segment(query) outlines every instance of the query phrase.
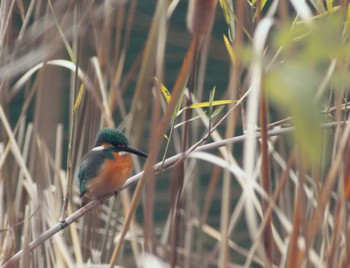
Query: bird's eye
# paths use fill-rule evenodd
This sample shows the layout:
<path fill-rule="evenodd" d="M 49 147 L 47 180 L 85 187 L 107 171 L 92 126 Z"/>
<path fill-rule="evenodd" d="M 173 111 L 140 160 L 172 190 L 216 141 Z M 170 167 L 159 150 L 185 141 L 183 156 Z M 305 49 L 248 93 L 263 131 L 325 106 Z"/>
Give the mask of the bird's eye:
<path fill-rule="evenodd" d="M 123 149 L 127 148 L 127 145 L 121 144 L 120 145 L 119 143 L 118 148 Z"/>

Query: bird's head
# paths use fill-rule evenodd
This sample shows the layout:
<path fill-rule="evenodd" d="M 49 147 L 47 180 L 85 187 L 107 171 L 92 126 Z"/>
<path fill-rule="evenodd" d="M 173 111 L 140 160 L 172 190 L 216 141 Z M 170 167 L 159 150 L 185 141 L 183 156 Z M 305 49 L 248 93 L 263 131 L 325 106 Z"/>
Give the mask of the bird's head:
<path fill-rule="evenodd" d="M 101 146 L 105 145 L 112 146 L 121 152 L 128 152 L 143 157 L 147 157 L 148 155 L 140 150 L 135 148 L 134 148 L 128 144 L 128 141 L 126 137 L 123 132 L 117 130 L 112 128 L 107 128 L 100 130 L 97 136 L 95 143 L 95 147 Z"/>

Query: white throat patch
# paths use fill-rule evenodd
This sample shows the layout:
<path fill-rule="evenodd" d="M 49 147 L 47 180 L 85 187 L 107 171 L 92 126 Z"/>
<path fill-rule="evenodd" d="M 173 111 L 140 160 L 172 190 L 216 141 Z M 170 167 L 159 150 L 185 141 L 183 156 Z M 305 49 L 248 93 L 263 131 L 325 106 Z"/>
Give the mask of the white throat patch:
<path fill-rule="evenodd" d="M 124 151 L 121 151 L 117 153 L 121 156 L 124 156 L 128 153 Z"/>

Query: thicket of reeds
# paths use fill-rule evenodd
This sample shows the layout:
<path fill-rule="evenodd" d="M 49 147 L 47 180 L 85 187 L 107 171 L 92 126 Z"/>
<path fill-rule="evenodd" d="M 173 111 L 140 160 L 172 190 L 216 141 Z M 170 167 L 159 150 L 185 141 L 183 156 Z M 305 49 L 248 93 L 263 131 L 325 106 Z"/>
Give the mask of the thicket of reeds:
<path fill-rule="evenodd" d="M 349 63 L 350 6 L 348 1 L 256 0 L 125 1 L 121 0 L 85 1 L 1 0 L 0 5 L 0 263 L 3 267 L 147 267 L 350 267 L 350 238 L 349 209 L 350 193 L 349 90 L 350 86 Z M 125 132 L 131 145 L 149 153 L 147 160 L 134 157 L 133 177 L 128 180 L 117 196 L 94 201 L 82 208 L 77 188 L 76 171 L 82 156 L 92 148 L 96 133 L 103 127 L 113 127 Z"/>

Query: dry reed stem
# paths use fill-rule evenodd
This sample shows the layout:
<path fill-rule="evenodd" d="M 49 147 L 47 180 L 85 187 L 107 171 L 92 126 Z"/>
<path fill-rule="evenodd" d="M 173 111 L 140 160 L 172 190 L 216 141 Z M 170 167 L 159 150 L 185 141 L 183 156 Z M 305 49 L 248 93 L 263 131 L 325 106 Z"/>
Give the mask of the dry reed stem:
<path fill-rule="evenodd" d="M 215 16 L 215 12 L 217 0 L 189 0 L 189 6 L 187 14 L 187 26 L 191 33 L 195 36 L 200 36 L 206 34 L 211 30 L 212 26 Z"/>
<path fill-rule="evenodd" d="M 70 225 L 71 230 L 66 241 L 62 240 L 64 233 L 54 237 L 54 243 L 48 243 L 40 242 L 43 246 L 36 250 L 35 254 L 31 254 L 31 249 L 27 242 L 36 237 L 49 226 L 53 225 L 59 215 L 55 215 L 61 204 L 54 201 L 61 198 L 61 193 L 63 178 L 59 163 L 60 153 L 52 160 L 45 145 L 36 132 L 38 124 L 28 124 L 32 108 L 41 112 L 46 112 L 38 103 L 33 102 L 33 97 L 42 84 L 42 76 L 44 72 L 40 71 L 32 87 L 31 83 L 34 76 L 30 75 L 28 80 L 16 91 L 12 85 L 17 85 L 15 79 L 20 78 L 22 72 L 31 69 L 33 65 L 50 57 L 51 53 L 55 53 L 62 43 L 66 41 L 66 49 L 69 50 L 71 40 L 75 38 L 77 33 L 73 34 L 77 21 L 70 21 L 71 17 L 76 15 L 72 10 L 77 6 L 77 2 L 73 0 L 69 5 L 58 3 L 54 6 L 50 6 L 42 0 L 34 0 L 25 5 L 22 0 L 13 1 L 0 1 L 0 56 L 1 60 L 0 81 L 1 100 L 1 107 L 4 111 L 1 123 L 2 135 L 6 137 L 11 133 L 10 142 L 4 144 L 4 154 L 0 153 L 0 195 L 4 201 L 0 206 L 0 223 L 9 225 L 16 233 L 23 232 L 22 239 L 27 240 L 16 246 L 23 249 L 22 259 L 30 259 L 30 263 L 21 262 L 23 268 L 26 264 L 42 266 L 44 263 L 59 266 L 67 265 L 71 266 L 73 262 L 82 264 L 87 256 L 83 253 L 92 253 L 89 257 L 93 257 L 96 252 L 86 250 L 79 256 L 81 248 L 85 246 L 82 238 L 77 236 L 76 226 Z M 241 195 L 231 215 L 228 228 L 222 228 L 222 234 L 227 233 L 227 239 L 207 224 L 205 215 L 206 208 L 202 215 L 200 235 L 205 234 L 216 240 L 227 241 L 222 250 L 223 255 L 231 250 L 239 252 L 248 266 L 254 262 L 258 265 L 264 265 L 268 262 L 261 252 L 257 252 L 257 247 L 263 240 L 262 230 L 270 225 L 268 219 L 273 216 L 271 225 L 275 246 L 272 252 L 274 265 L 284 265 L 288 245 L 296 251 L 296 265 L 323 265 L 349 267 L 349 230 L 347 210 L 342 189 L 345 182 L 342 171 L 346 172 L 347 158 L 342 158 L 346 153 L 344 140 L 348 139 L 347 135 L 348 131 L 343 132 L 342 122 L 348 112 L 347 105 L 343 103 L 349 94 L 342 88 L 336 90 L 328 88 L 332 83 L 333 77 L 341 69 L 346 71 L 348 63 L 346 59 L 327 60 L 328 72 L 318 87 L 315 99 L 319 102 L 324 101 L 323 97 L 329 94 L 329 100 L 323 103 L 333 107 L 326 110 L 322 115 L 335 122 L 331 125 L 337 127 L 334 135 L 330 134 L 333 141 L 333 156 L 330 162 L 324 161 L 324 168 L 314 168 L 309 176 L 308 170 L 299 169 L 305 174 L 299 174 L 299 181 L 292 168 L 289 175 L 283 168 L 281 161 L 289 155 L 283 152 L 286 141 L 280 141 L 278 153 L 274 152 L 275 148 L 266 144 L 272 132 L 267 132 L 266 138 L 262 137 L 262 156 L 249 159 L 254 162 L 254 180 L 257 176 L 256 169 L 260 167 L 265 170 L 263 177 L 268 178 L 266 167 L 270 168 L 274 173 L 269 174 L 271 178 L 282 178 L 286 180 L 290 177 L 298 191 L 297 197 L 286 191 L 280 192 L 279 205 L 274 202 L 277 190 L 282 191 L 280 181 L 276 184 L 271 183 L 274 189 L 274 198 L 268 198 L 259 190 L 254 190 L 263 197 L 255 200 L 260 203 L 254 203 L 255 212 L 258 216 L 258 229 L 248 252 L 241 249 L 234 243 L 237 241 L 236 232 L 239 232 L 238 223 L 244 212 L 244 195 Z M 123 121 L 117 128 L 122 128 L 126 124 L 127 106 L 123 99 L 123 93 L 130 84 L 141 62 L 142 56 L 138 57 L 125 76 L 124 72 L 127 52 L 135 18 L 135 22 L 139 22 L 143 19 L 138 17 L 137 0 L 132 0 L 128 11 L 119 9 L 126 2 L 120 1 L 115 6 L 113 1 L 108 1 L 101 4 L 90 1 L 84 5 L 82 18 L 83 31 L 89 28 L 89 24 L 93 24 L 95 33 L 94 40 L 89 44 L 91 48 L 98 51 L 99 70 L 98 80 L 93 80 L 100 83 L 100 87 L 106 95 L 101 98 L 88 77 L 88 92 L 96 99 L 87 103 L 99 106 L 100 110 L 94 113 L 96 119 L 101 114 L 106 117 L 106 99 L 112 115 L 121 115 Z M 257 12 L 257 22 L 271 15 L 276 18 L 276 28 L 292 19 L 296 19 L 291 27 L 306 23 L 317 27 L 320 20 L 332 13 L 339 13 L 346 25 L 346 0 L 342 0 L 339 7 L 335 7 L 333 3 L 328 1 L 326 9 L 317 1 L 291 1 L 276 1 L 264 7 L 263 13 Z M 185 258 L 185 265 L 189 266 L 192 262 L 201 261 L 205 265 L 214 265 L 218 263 L 219 255 L 218 241 L 205 258 L 201 258 L 201 249 L 207 240 L 193 235 L 193 227 L 198 225 L 196 218 L 197 207 L 186 208 L 185 222 L 187 240 L 184 247 L 177 247 L 176 252 L 181 258 Z M 29 187 L 26 166 L 32 143 L 30 138 L 39 149 L 37 157 L 43 164 L 39 168 L 44 171 L 43 176 L 36 176 L 29 169 L 29 173 L 35 180 L 39 188 L 50 183 L 49 190 L 43 193 L 43 203 L 52 209 L 52 214 L 48 214 L 47 208 L 39 210 L 27 194 Z M 157 165 L 157 173 L 178 165 L 191 156 L 190 165 L 184 172 L 191 174 L 192 164 L 200 158 L 193 159 L 191 152 L 203 149 L 209 149 L 231 141 L 225 140 L 208 144 L 208 147 L 198 147 L 210 138 L 219 139 L 218 131 L 209 130 L 209 134 L 197 140 L 197 134 L 192 137 L 195 142 L 183 155 L 167 159 L 165 166 Z M 100 248 L 110 248 L 113 243 L 107 237 L 114 237 L 119 227 L 115 222 L 115 218 L 106 219 L 107 214 L 112 217 L 111 210 L 107 211 L 104 205 L 101 215 L 101 228 L 105 231 L 103 243 L 98 242 L 93 244 Z M 249 31 L 254 31 L 256 26 L 254 18 L 250 17 L 249 11 L 254 11 L 247 4 L 244 13 L 235 14 L 235 29 L 244 33 L 248 44 L 251 40 Z M 12 110 L 12 106 L 24 93 L 25 103 L 14 129 L 8 128 L 3 122 L 10 121 L 11 115 L 6 113 Z M 112 47 L 114 30 L 112 11 L 108 8 L 118 8 L 118 28 L 119 34 L 115 41 L 116 45 L 114 52 Z M 296 222 L 299 215 L 303 216 L 298 223 L 303 230 L 299 234 L 299 238 L 295 235 L 297 231 L 295 226 L 295 233 L 290 236 L 291 226 L 288 217 L 294 213 Z M 284 57 L 283 53 L 285 48 L 280 49 L 264 69 L 268 73 Z M 88 136 L 98 128 L 99 120 L 95 120 L 92 128 L 88 125 L 80 124 L 83 137 Z M 156 249 L 156 254 L 164 258 L 163 253 L 169 250 L 167 239 L 163 238 L 162 243 Z M 141 243 L 139 239 L 132 236 L 130 240 L 135 245 L 134 256 L 137 264 L 140 253 L 139 248 Z M 6 250 L 16 249 L 8 237 L 4 238 L 5 234 L 0 231 L 0 238 L 3 247 L 9 246 Z M 242 265 L 234 259 L 237 255 L 231 254 L 229 261 L 223 257 L 222 265 Z M 221 147 L 220 152 L 226 157 L 227 164 L 236 156 Z M 173 1 L 166 13 L 167 18 L 173 19 L 171 15 L 179 1 Z M 145 236 L 150 241 L 154 241 L 150 234 L 157 230 L 150 224 L 145 232 Z M 272 50 L 269 42 L 264 49 L 264 59 L 269 60 Z M 46 40 L 47 32 L 60 31 L 53 40 Z M 199 131 L 207 127 L 206 117 L 202 116 L 202 125 L 197 124 Z M 137 174 L 128 181 L 128 185 L 134 183 L 140 179 L 142 175 Z M 291 198 L 298 198 L 303 197 L 296 206 L 287 202 Z M 233 117 L 225 115 L 217 126 L 222 125 Z M 80 145 L 76 160 L 84 149 L 83 141 L 79 141 Z M 110 252 L 102 252 L 101 261 L 108 259 Z M 263 1 L 257 0 L 254 8 L 260 10 Z M 171 38 L 165 37 L 166 41 L 172 45 L 179 44 Z M 261 123 L 261 133 L 263 137 L 266 132 L 265 123 Z M 265 216 L 259 210 L 259 206 L 265 202 Z M 244 65 L 242 88 L 246 87 L 245 69 Z M 62 143 L 58 137 L 56 148 L 64 148 Z M 69 246 L 74 246 L 75 259 L 71 256 L 73 251 L 68 251 Z M 205 68 L 205 61 L 208 56 L 204 54 L 201 68 Z M 164 226 L 163 235 L 166 236 L 169 231 L 168 226 Z M 23 219 L 22 213 L 25 218 L 25 225 L 15 225 Z M 191 186 L 185 184 L 183 192 L 191 190 Z M 47 68 L 49 61 L 43 63 L 39 69 Z M 153 200 L 149 200 L 150 208 L 146 211 L 152 211 Z M 99 234 L 91 234 L 90 239 L 97 239 Z M 214 182 L 209 186 L 208 191 L 215 189 Z M 345 28 L 343 36 L 347 43 L 347 32 Z M 303 217 L 304 205 L 309 213 Z M 191 131 L 196 132 L 197 126 L 191 125 Z M 122 38 L 121 27 L 125 27 L 125 34 Z M 243 22 L 238 18 L 239 14 L 246 18 Z M 199 93 L 196 97 L 201 102 L 203 97 Z M 229 213 L 224 214 L 223 218 L 230 216 L 230 210 L 226 209 Z M 288 238 L 294 239 L 294 243 L 288 244 Z M 262 183 L 266 193 L 269 187 Z M 147 221 L 151 222 L 156 219 L 151 216 Z M 212 202 L 208 199 L 206 207 L 210 206 Z M 241 168 L 241 165 L 234 162 L 235 167 Z M 42 213 L 43 217 L 36 217 L 37 213 Z M 67 23 L 72 23 L 73 27 L 67 27 Z M 285 58 L 285 64 L 289 63 L 289 58 Z M 72 207 L 68 206 L 68 210 L 70 215 Z M 270 158 L 270 163 L 265 162 L 266 158 Z M 281 131 L 291 131 L 292 127 Z M 123 25 L 124 18 L 129 20 Z M 111 40 L 105 44 L 102 40 Z M 102 36 L 98 29 L 103 29 Z M 236 1 L 241 4 L 247 2 L 241 1 Z M 84 109 L 90 113 L 92 109 Z M 273 126 L 281 122 L 273 122 Z M 18 211 L 14 211 L 18 207 L 22 208 Z M 301 14 L 301 20 L 296 14 Z M 85 231 L 87 226 L 81 226 Z M 113 113 L 117 109 L 119 114 Z M 55 179 L 50 180 L 52 174 Z M 231 109 L 227 114 L 233 113 Z M 119 87 L 116 92 L 114 87 Z M 276 164 L 277 170 L 273 169 Z M 326 155 L 327 151 L 321 153 Z M 288 185 L 283 189 L 288 189 Z"/>
<path fill-rule="evenodd" d="M 162 138 L 169 122 L 182 91 L 185 82 L 188 75 L 192 60 L 193 48 L 197 46 L 196 43 L 199 41 L 195 38 L 192 42 L 190 47 L 186 56 L 178 78 L 172 92 L 171 100 L 164 115 L 163 116 L 158 128 L 155 131 L 152 138 L 155 142 L 151 143 L 154 145 L 151 149 L 144 168 L 145 172 L 142 178 L 138 184 L 129 210 L 122 230 L 120 239 L 113 253 L 110 263 L 110 266 L 114 264 L 122 245 L 131 220 L 133 216 L 139 201 L 145 182 L 145 180 L 152 176 L 154 176 L 153 165 L 154 164 L 160 148 L 160 144 L 159 142 Z"/>

